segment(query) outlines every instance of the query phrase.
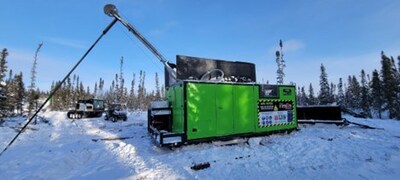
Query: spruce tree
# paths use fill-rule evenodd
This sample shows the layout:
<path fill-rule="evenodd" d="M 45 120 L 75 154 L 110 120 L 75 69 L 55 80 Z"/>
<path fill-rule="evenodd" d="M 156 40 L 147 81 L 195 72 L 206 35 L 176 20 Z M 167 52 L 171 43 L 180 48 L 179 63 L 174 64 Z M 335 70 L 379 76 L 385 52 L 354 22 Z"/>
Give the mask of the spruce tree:
<path fill-rule="evenodd" d="M 138 108 L 142 110 L 144 110 L 146 107 L 146 103 L 147 99 L 146 94 L 146 90 L 144 85 L 145 83 L 145 72 L 141 70 L 139 76 L 140 74 L 139 78 L 138 91 L 138 99 L 137 97 L 138 104 Z"/>
<path fill-rule="evenodd" d="M 338 88 L 337 101 L 339 106 L 344 107 L 345 103 L 344 96 L 345 98 L 343 87 L 343 83 L 342 78 L 339 78 Z"/>
<path fill-rule="evenodd" d="M 98 95 L 97 95 L 99 99 L 104 99 L 104 81 L 101 77 L 99 81 Z"/>
<path fill-rule="evenodd" d="M 351 109 L 351 108 L 353 105 L 354 104 L 352 100 L 352 96 L 350 88 L 350 86 L 352 83 L 352 79 L 350 75 L 349 75 L 347 79 L 347 85 L 348 86 L 344 85 L 345 89 L 345 94 L 344 103 L 346 108 Z"/>
<path fill-rule="evenodd" d="M 395 118 L 399 120 L 400 120 L 400 70 L 399 70 L 397 69 L 395 61 L 393 57 L 391 57 L 392 67 L 395 78 L 394 83 L 396 84 L 395 89 L 396 98 L 395 99 L 394 106 L 398 108 L 395 108 Z M 398 68 L 400 69 L 400 67 Z"/>
<path fill-rule="evenodd" d="M 400 86 L 400 56 L 398 56 L 397 59 L 398 60 L 397 65 L 397 69 L 398 67 L 397 71 L 399 76 L 398 77 L 399 79 L 397 79 L 399 83 L 399 87 Z"/>
<path fill-rule="evenodd" d="M 347 89 L 345 94 L 346 104 L 347 108 L 352 109 L 350 110 L 360 111 L 361 105 L 361 99 L 360 101 L 361 95 L 361 88 L 359 83 L 356 77 L 354 76 L 349 76 L 348 79 L 348 84 Z"/>
<path fill-rule="evenodd" d="M 8 79 L 6 80 L 6 84 L 12 83 L 11 82 L 13 79 L 13 71 L 11 68 L 9 71 Z"/>
<path fill-rule="evenodd" d="M 383 91 L 381 82 L 378 71 L 375 69 L 372 74 L 372 80 L 370 83 L 371 90 L 371 94 L 370 99 L 371 97 L 372 106 L 378 117 L 380 120 L 382 117 L 382 113 L 383 109 L 382 108 L 384 103 L 383 102 Z"/>
<path fill-rule="evenodd" d="M 74 105 L 73 99 L 71 98 L 73 94 L 73 86 L 71 80 L 71 79 L 72 78 L 68 77 L 65 83 L 66 85 L 65 94 L 66 98 L 65 107 L 66 105 L 65 109 L 72 108 Z"/>
<path fill-rule="evenodd" d="M 15 81 L 17 89 L 16 92 L 16 102 L 17 100 L 16 109 L 18 114 L 22 114 L 23 109 L 22 107 L 25 95 L 25 88 L 23 80 L 23 76 L 22 71 L 20 74 L 15 76 Z"/>
<path fill-rule="evenodd" d="M 165 96 L 165 88 L 163 84 L 161 87 L 161 97 L 164 98 Z"/>
<path fill-rule="evenodd" d="M 8 78 L 7 83 L 7 90 L 8 94 L 7 103 L 8 111 L 13 114 L 15 113 L 17 114 L 21 114 L 22 112 L 22 104 L 24 99 L 25 89 L 23 81 L 23 77 L 22 72 L 13 76 L 12 71 L 11 69 L 9 75 L 12 78 Z"/>
<path fill-rule="evenodd" d="M 307 105 L 308 97 L 307 99 L 307 94 L 306 94 L 304 86 L 303 86 L 300 88 L 299 86 L 298 95 L 299 93 L 298 98 L 298 105 L 303 106 Z"/>
<path fill-rule="evenodd" d="M 300 103 L 301 99 L 300 101 L 301 97 L 301 93 L 299 92 L 301 92 L 300 87 L 297 87 L 297 89 L 296 94 L 297 92 L 296 97 L 296 102 L 298 106 L 301 105 L 301 101 Z"/>
<path fill-rule="evenodd" d="M 117 72 L 115 75 L 115 81 L 114 79 L 115 85 L 115 90 L 113 94 L 114 100 L 115 102 L 119 102 L 120 98 L 119 96 L 120 94 L 119 95 L 120 90 L 119 88 L 119 84 L 120 80 L 119 82 L 119 76 Z"/>
<path fill-rule="evenodd" d="M 323 64 L 321 64 L 320 71 L 321 69 L 320 82 L 320 90 L 318 98 L 319 102 L 319 104 L 324 105 L 326 105 L 332 103 L 332 97 L 330 92 L 330 88 L 327 75 L 326 70 Z"/>
<path fill-rule="evenodd" d="M 337 96 L 335 95 L 336 91 L 336 86 L 332 81 L 330 84 L 330 91 L 329 95 L 331 99 L 331 102 L 337 102 Z"/>
<path fill-rule="evenodd" d="M 128 101 L 128 97 L 129 99 L 128 95 L 128 91 L 127 87 L 124 87 L 123 89 L 123 93 L 122 97 L 123 97 L 122 101 L 127 107 Z"/>
<path fill-rule="evenodd" d="M 314 94 L 314 90 L 311 83 L 310 82 L 309 89 L 308 103 L 306 104 L 311 105 L 317 105 L 318 101 L 317 103 L 317 99 Z"/>
<path fill-rule="evenodd" d="M 7 113 L 13 113 L 13 112 L 15 108 L 15 102 L 16 104 L 15 95 L 15 87 L 13 73 L 12 69 L 10 69 L 8 75 L 8 79 L 7 77 L 5 82 L 6 86 L 5 86 L 7 97 L 6 102 L 6 106 L 5 106 Z"/>
<path fill-rule="evenodd" d="M 79 95 L 80 93 L 79 99 L 86 99 L 86 94 L 84 86 L 82 80 L 79 85 Z"/>
<path fill-rule="evenodd" d="M 94 87 L 94 93 L 93 91 L 94 97 L 94 98 L 98 98 L 98 85 L 96 81 Z"/>
<path fill-rule="evenodd" d="M 6 115 L 7 111 L 7 89 L 6 85 L 5 78 L 7 71 L 7 62 L 6 57 L 8 56 L 8 52 L 6 48 L 4 48 L 1 53 L 0 58 L 0 121 L 2 117 Z"/>
<path fill-rule="evenodd" d="M 53 111 L 54 110 L 55 98 L 55 93 L 50 100 L 50 107 Z M 53 81 L 52 80 L 52 84 L 50 90 L 50 91 L 54 91 L 53 90 L 55 86 L 55 82 Z"/>
<path fill-rule="evenodd" d="M 123 64 L 124 60 L 123 55 L 120 60 L 120 66 L 119 83 L 119 88 L 118 86 L 118 82 L 117 85 L 117 89 L 118 93 L 117 100 L 119 102 L 126 103 L 126 97 L 124 97 L 124 88 L 125 90 L 124 84 L 124 80 L 125 82 L 123 75 Z"/>
<path fill-rule="evenodd" d="M 362 70 L 361 73 L 361 99 L 360 106 L 363 114 L 367 117 L 371 117 L 370 107 L 369 92 L 369 87 L 367 82 L 366 75 L 364 70 Z"/>
<path fill-rule="evenodd" d="M 389 114 L 389 118 L 397 118 L 398 109 L 397 102 L 396 104 L 397 99 L 398 85 L 396 79 L 396 75 L 393 67 L 392 60 L 385 55 L 383 51 L 382 50 L 381 57 L 381 63 L 382 67 L 381 72 L 382 85 L 383 89 L 383 97 L 385 102 L 384 110 L 388 110 Z"/>
<path fill-rule="evenodd" d="M 397 57 L 398 63 L 397 79 L 397 86 L 398 84 L 397 89 L 397 107 L 400 107 L 400 56 Z M 397 119 L 400 120 L 400 108 L 398 108 L 397 111 Z"/>
<path fill-rule="evenodd" d="M 50 106 L 53 111 L 57 111 L 61 110 L 61 95 L 60 91 L 58 91 L 52 96 Z M 59 81 L 54 82 L 54 81 L 52 82 L 51 91 L 55 90 L 53 89 L 58 86 L 61 82 Z"/>
<path fill-rule="evenodd" d="M 352 99 L 353 103 L 354 103 L 352 108 L 360 110 L 361 108 L 361 88 L 360 84 L 355 76 L 353 74 L 352 79 L 351 83 L 352 82 L 350 89 L 352 92 Z"/>
<path fill-rule="evenodd" d="M 79 86 L 80 80 L 79 75 L 76 76 L 75 89 L 75 102 L 77 102 L 80 98 L 81 95 L 79 89 L 80 89 Z"/>
<path fill-rule="evenodd" d="M 91 87 L 87 86 L 85 94 L 85 96 L 86 94 L 85 99 L 89 99 L 93 98 L 91 94 L 90 88 Z"/>
<path fill-rule="evenodd" d="M 74 74 L 72 79 L 71 90 L 71 97 L 72 105 L 74 105 L 77 101 L 77 93 L 75 88 L 76 86 L 76 81 L 77 77 L 76 74 Z"/>
<path fill-rule="evenodd" d="M 135 73 L 133 73 L 133 77 L 131 83 L 131 87 L 129 95 L 128 104 L 128 108 L 131 110 L 135 110 L 136 106 L 136 102 L 135 87 Z"/>
<path fill-rule="evenodd" d="M 156 90 L 155 95 L 155 99 L 159 99 L 157 100 L 161 99 L 161 92 L 160 90 L 159 79 L 157 71 L 155 74 L 155 82 L 156 88 L 155 86 Z"/>
<path fill-rule="evenodd" d="M 7 61 L 6 59 L 8 55 L 8 52 L 6 48 L 4 48 L 1 53 L 0 58 L 0 82 L 5 82 L 5 79 L 7 71 Z"/>
<path fill-rule="evenodd" d="M 15 77 L 13 77 L 12 69 L 10 69 L 9 72 L 8 78 L 6 81 L 6 88 L 7 96 L 6 103 L 6 107 L 5 107 L 7 112 L 9 113 L 13 113 L 16 108 L 16 106 L 15 106 L 17 102 L 16 97 L 16 91 L 17 89 L 15 81 Z"/>
<path fill-rule="evenodd" d="M 59 108 L 60 110 L 64 110 L 68 107 L 66 107 L 67 105 L 67 101 L 68 95 L 66 94 L 67 90 L 67 86 L 64 82 L 61 87 L 58 91 L 59 91 L 60 99 L 60 104 Z M 60 82 L 61 84 L 61 81 Z"/>
<path fill-rule="evenodd" d="M 115 102 L 114 93 L 115 95 L 115 81 L 113 80 L 109 89 L 105 94 L 105 96 L 107 104 L 110 104 Z"/>

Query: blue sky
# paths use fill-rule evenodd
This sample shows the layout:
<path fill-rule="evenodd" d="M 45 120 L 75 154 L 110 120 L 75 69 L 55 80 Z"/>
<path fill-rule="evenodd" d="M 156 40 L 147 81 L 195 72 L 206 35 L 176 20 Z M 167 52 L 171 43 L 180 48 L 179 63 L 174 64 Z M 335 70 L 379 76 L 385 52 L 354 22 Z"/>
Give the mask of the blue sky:
<path fill-rule="evenodd" d="M 386 54 L 395 56 L 400 55 L 400 10 L 400 0 L 352 0 L 334 0 L 270 1 L 262 0 L 258 1 L 200 0 L 196 1 L 180 0 L 170 0 L 112 1 L 96 0 L 80 1 L 76 0 L 64 1 L 41 0 L 21 1 L 0 1 L 1 10 L 0 47 L 9 49 L 8 66 L 15 72 L 23 71 L 27 85 L 28 83 L 35 50 L 39 43 L 43 41 L 44 45 L 39 55 L 37 84 L 41 90 L 48 90 L 52 82 L 62 79 L 112 19 L 103 13 L 104 4 L 111 3 L 116 5 L 122 17 L 126 19 L 132 24 L 171 62 L 175 62 L 175 55 L 182 55 L 251 62 L 256 64 L 258 82 L 276 83 L 276 74 L 275 51 L 277 50 L 279 39 L 283 39 L 285 59 L 287 63 L 285 83 L 294 82 L 301 86 L 307 86 L 310 82 L 318 88 L 320 63 L 324 64 L 327 70 L 329 80 L 337 83 L 340 76 L 346 79 L 348 75 L 359 75 L 362 68 L 369 74 L 374 69 L 380 67 L 380 51 L 384 50 Z M 146 84 L 150 90 L 154 87 L 154 73 L 163 74 L 163 66 L 143 45 L 120 24 L 116 24 L 76 71 L 85 85 L 90 85 L 92 89 L 95 82 L 101 77 L 105 79 L 107 88 L 118 71 L 120 56 L 125 58 L 124 73 L 126 81 L 130 83 L 133 72 L 138 74 L 141 69 L 147 72 Z"/>

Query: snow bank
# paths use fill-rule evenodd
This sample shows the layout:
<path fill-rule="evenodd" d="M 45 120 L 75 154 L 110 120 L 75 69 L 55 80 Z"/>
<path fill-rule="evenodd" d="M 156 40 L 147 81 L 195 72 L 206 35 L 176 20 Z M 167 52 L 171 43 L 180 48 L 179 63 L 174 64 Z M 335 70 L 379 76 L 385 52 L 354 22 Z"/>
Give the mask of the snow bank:
<path fill-rule="evenodd" d="M 374 126 L 384 128 L 384 130 L 377 130 L 363 129 L 356 126 L 339 127 L 334 125 L 299 125 L 299 131 L 288 134 L 278 134 L 265 137 L 250 138 L 246 143 L 230 146 L 221 146 L 214 143 L 205 143 L 194 145 L 189 145 L 174 149 L 158 148 L 146 132 L 147 117 L 145 113 L 131 113 L 126 123 L 121 121 L 114 123 L 98 118 L 84 119 L 72 121 L 66 118 L 66 114 L 62 112 L 46 112 L 45 116 L 50 122 L 32 125 L 9 149 L 0 159 L 0 177 L 7 179 L 107 179 L 125 178 L 131 179 L 257 179 L 389 179 L 400 177 L 400 122 L 388 120 L 369 120 L 347 117 L 349 120 Z M 24 119 L 14 118 L 8 120 L 0 126 L 0 148 L 2 149 L 16 133 L 14 129 Z M 190 168 L 192 165 L 206 162 L 210 163 L 210 167 L 196 172 Z"/>

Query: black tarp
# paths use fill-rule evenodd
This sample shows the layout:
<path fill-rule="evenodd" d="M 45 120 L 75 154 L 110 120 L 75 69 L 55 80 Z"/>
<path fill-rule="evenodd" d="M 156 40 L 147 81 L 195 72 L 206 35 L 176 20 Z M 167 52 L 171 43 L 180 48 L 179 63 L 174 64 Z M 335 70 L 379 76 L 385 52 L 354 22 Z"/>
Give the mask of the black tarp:
<path fill-rule="evenodd" d="M 230 61 L 214 59 L 196 57 L 177 55 L 176 58 L 176 71 L 177 79 L 182 80 L 199 80 L 203 75 L 209 71 L 216 69 L 222 70 L 224 74 L 224 80 L 230 82 L 256 82 L 256 76 L 255 65 L 252 63 L 243 62 L 235 61 Z M 170 77 L 169 78 L 168 72 L 165 72 L 165 83 L 167 88 L 176 82 Z"/>

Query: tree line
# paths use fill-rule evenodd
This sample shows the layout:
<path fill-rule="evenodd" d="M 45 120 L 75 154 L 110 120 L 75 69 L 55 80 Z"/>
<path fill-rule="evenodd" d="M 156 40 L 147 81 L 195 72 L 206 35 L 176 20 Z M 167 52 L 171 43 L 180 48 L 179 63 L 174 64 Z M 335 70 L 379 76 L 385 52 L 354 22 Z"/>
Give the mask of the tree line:
<path fill-rule="evenodd" d="M 125 86 L 125 79 L 120 72 L 120 74 L 115 74 L 115 79 L 111 83 L 109 88 L 104 87 L 105 81 L 101 77 L 97 82 L 96 81 L 92 92 L 89 86 L 84 86 L 78 75 L 73 75 L 72 79 L 68 77 L 66 82 L 61 87 L 53 96 L 50 103 L 50 107 L 52 110 L 63 111 L 73 107 L 76 102 L 81 99 L 90 99 L 92 98 L 105 100 L 106 104 L 117 103 L 115 102 L 126 104 L 128 110 L 132 111 L 139 110 L 145 110 L 149 106 L 150 102 L 162 98 L 164 93 L 164 87 L 160 88 L 158 74 L 155 75 L 156 86 L 154 90 L 149 91 L 145 86 L 145 79 L 146 75 L 145 71 L 140 71 L 138 83 L 136 86 L 136 74 L 133 73 L 129 91 L 127 86 Z M 57 86 L 61 82 L 53 82 L 52 89 Z"/>
<path fill-rule="evenodd" d="M 329 105 L 336 104 L 342 107 L 343 109 L 352 111 L 362 116 L 370 118 L 380 118 L 400 119 L 400 56 L 397 57 L 397 65 L 393 56 L 387 56 L 382 50 L 381 55 L 381 67 L 379 71 L 377 69 L 373 70 L 372 75 L 368 74 L 363 70 L 361 70 L 359 76 L 353 75 L 349 75 L 346 80 L 340 78 L 338 84 L 329 83 L 325 66 L 321 63 L 319 82 L 320 89 L 318 95 L 315 95 L 313 85 L 310 83 L 308 87 L 308 91 L 307 93 L 305 87 L 298 87 L 297 101 L 298 105 L 306 106 L 315 105 Z"/>
<path fill-rule="evenodd" d="M 349 75 L 346 80 L 340 78 L 338 83 L 329 82 L 327 72 L 325 66 L 321 63 L 320 72 L 319 92 L 316 94 L 313 86 L 310 82 L 306 93 L 306 87 L 298 87 L 297 96 L 297 101 L 298 105 L 308 106 L 313 105 L 330 105 L 335 104 L 339 105 L 344 109 L 353 111 L 366 117 L 400 119 L 400 56 L 397 57 L 397 65 L 393 56 L 388 56 L 383 52 L 381 52 L 381 65 L 380 70 L 375 69 L 371 74 L 367 74 L 364 70 L 361 70 L 359 75 Z M 145 88 L 146 75 L 146 71 L 140 71 L 136 81 L 136 73 L 132 74 L 130 83 L 127 84 L 123 70 L 124 58 L 120 58 L 120 71 L 116 74 L 109 87 L 105 87 L 105 81 L 101 78 L 95 83 L 92 89 L 81 81 L 79 75 L 75 75 L 68 77 L 66 81 L 52 98 L 50 105 L 51 110 L 65 111 L 73 107 L 76 102 L 80 99 L 85 99 L 94 98 L 103 99 L 108 103 L 118 102 L 122 103 L 126 103 L 129 110 L 145 110 L 151 101 L 162 98 L 164 94 L 164 87 L 160 85 L 158 73 L 155 74 L 155 90 L 149 90 Z M 40 91 L 36 86 L 36 69 L 39 51 L 44 44 L 40 43 L 36 50 L 31 71 L 31 81 L 29 86 L 25 86 L 22 72 L 14 74 L 13 70 L 7 67 L 7 60 L 8 52 L 6 48 L 1 51 L 0 58 L 0 118 L 14 113 L 21 114 L 25 109 L 29 113 L 38 106 L 38 99 L 48 97 L 49 92 Z M 56 81 L 52 83 L 51 91 L 61 82 Z"/>
<path fill-rule="evenodd" d="M 49 106 L 51 110 L 65 111 L 73 107 L 76 102 L 81 99 L 86 99 L 93 98 L 104 99 L 108 103 L 118 102 L 126 104 L 129 110 L 146 110 L 151 101 L 162 98 L 164 93 L 164 87 L 160 85 L 158 73 L 155 74 L 155 90 L 149 90 L 145 87 L 146 75 L 146 71 L 140 71 L 138 82 L 136 82 L 136 73 L 132 74 L 130 86 L 126 85 L 123 70 L 123 64 L 124 60 L 121 56 L 120 63 L 120 72 L 115 74 L 115 78 L 111 83 L 109 88 L 104 87 L 106 81 L 101 78 L 94 84 L 93 91 L 88 85 L 84 85 L 79 76 L 75 74 L 71 77 L 67 78 L 66 82 L 62 84 L 60 89 L 52 96 Z M 43 91 L 36 87 L 36 69 L 38 58 L 38 54 L 44 43 L 40 43 L 37 48 L 34 57 L 31 72 L 31 81 L 27 87 L 25 84 L 22 72 L 14 74 L 12 69 L 8 68 L 7 56 L 10 54 L 6 48 L 2 49 L 0 56 L 0 118 L 16 114 L 22 114 L 25 110 L 29 114 L 38 107 L 40 99 L 46 98 L 51 93 Z M 51 91 L 61 82 L 59 81 L 52 82 Z"/>

